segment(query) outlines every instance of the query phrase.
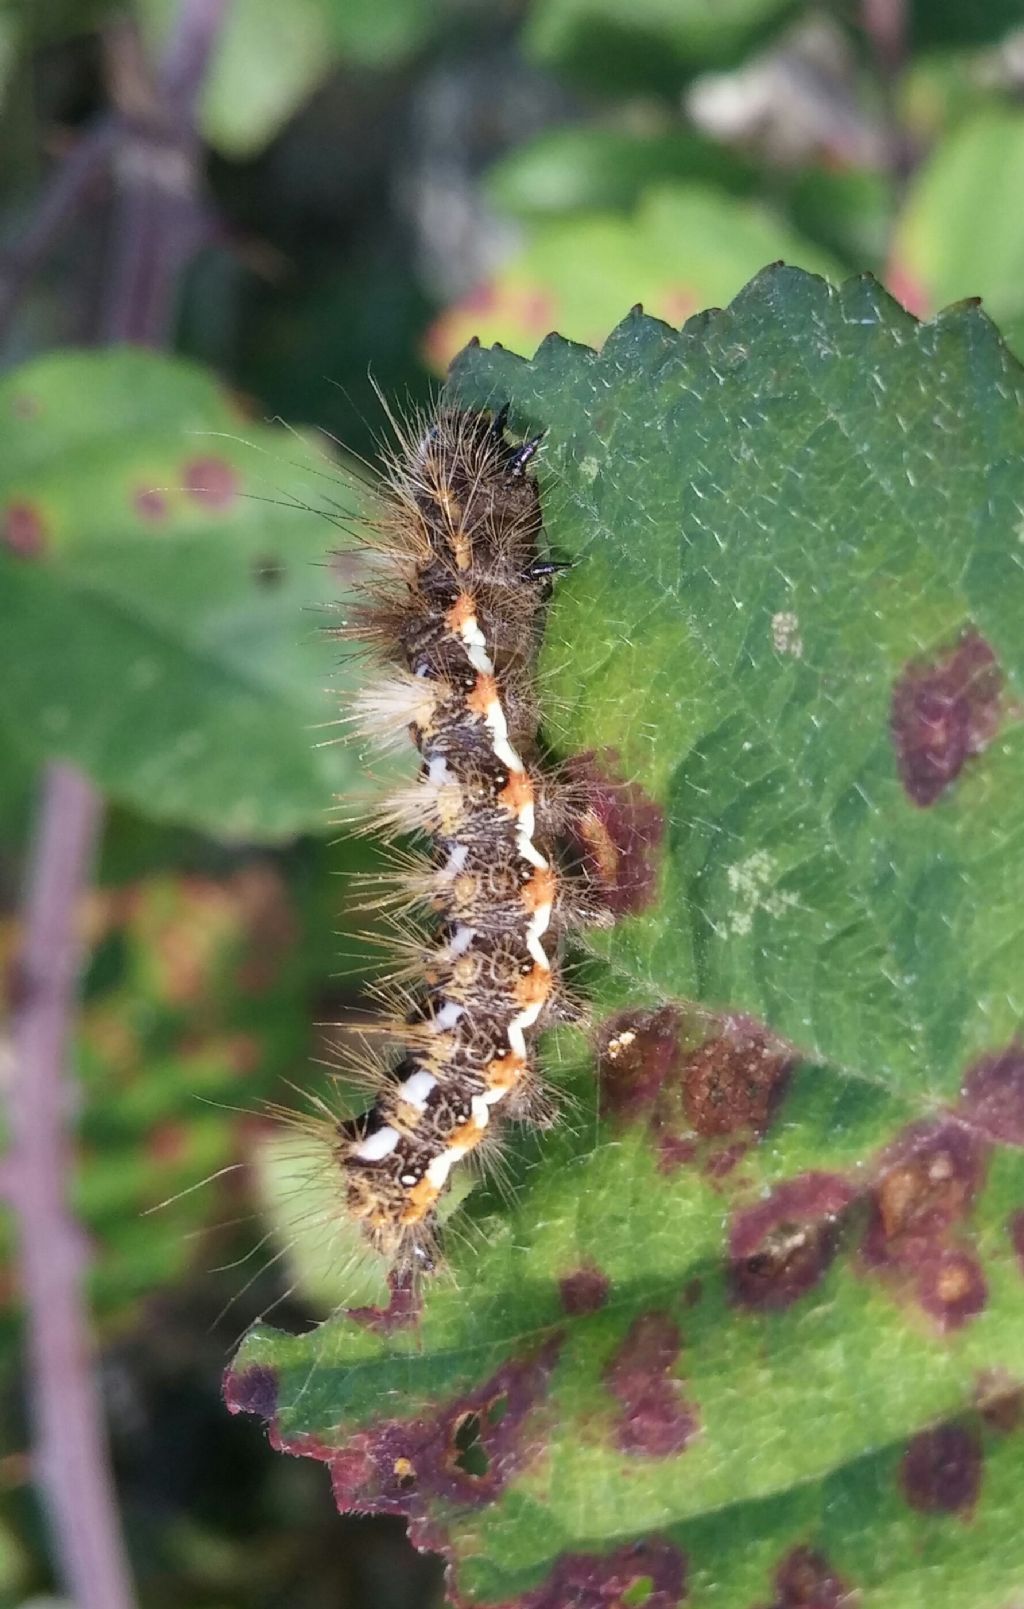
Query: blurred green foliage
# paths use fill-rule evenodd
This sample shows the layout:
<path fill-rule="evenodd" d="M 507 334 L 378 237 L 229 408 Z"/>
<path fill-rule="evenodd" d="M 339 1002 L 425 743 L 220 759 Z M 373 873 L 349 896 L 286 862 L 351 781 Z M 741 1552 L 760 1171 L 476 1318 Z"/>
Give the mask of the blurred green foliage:
<path fill-rule="evenodd" d="M 4 960 L 15 954 L 17 898 L 42 759 L 69 757 L 89 771 L 110 800 L 76 1061 L 80 1078 L 78 1204 L 90 1243 L 110 1417 L 143 1609 L 407 1609 L 438 1601 L 437 1576 L 386 1526 L 336 1520 L 321 1470 L 269 1455 L 251 1427 L 227 1418 L 217 1400 L 217 1376 L 237 1331 L 279 1298 L 295 1327 L 337 1299 L 322 1257 L 277 1255 L 295 1227 L 294 1177 L 266 1147 L 259 1103 L 323 1090 L 329 1024 L 354 1004 L 373 959 L 343 876 L 369 853 L 345 828 L 367 767 L 329 725 L 346 688 L 323 608 L 344 598 L 361 468 L 387 430 L 367 372 L 403 410 L 422 403 L 471 334 L 530 356 L 547 331 L 597 344 L 636 301 L 672 324 L 729 299 L 772 258 L 837 278 L 868 268 L 916 315 L 980 295 L 1014 350 L 1024 353 L 1024 3 L 1020 0 L 874 0 L 630 0 L 234 0 L 199 105 L 209 234 L 179 287 L 173 356 L 80 351 L 92 343 L 118 216 L 108 186 L 93 186 L 69 229 L 38 262 L 16 256 L 48 187 L 97 119 L 147 93 L 144 63 L 173 29 L 178 0 L 0 0 L 0 236 L 17 305 L 0 308 L 6 378 L 0 387 L 0 914 Z M 0 1455 L 0 1609 L 53 1588 L 53 1569 L 24 1458 L 16 1287 L 5 1269 L 2 1362 L 8 1411 Z M 242 1169 L 148 1217 L 144 1209 L 236 1161 Z"/>

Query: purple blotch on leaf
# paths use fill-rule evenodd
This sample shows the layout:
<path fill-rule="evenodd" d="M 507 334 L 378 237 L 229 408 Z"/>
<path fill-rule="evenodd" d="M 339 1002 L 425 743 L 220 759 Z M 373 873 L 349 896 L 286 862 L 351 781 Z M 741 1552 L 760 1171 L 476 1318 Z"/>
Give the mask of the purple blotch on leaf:
<path fill-rule="evenodd" d="M 195 501 L 209 507 L 223 510 L 231 506 L 240 490 L 240 478 L 235 468 L 225 460 L 214 457 L 207 457 L 186 462 L 182 472 L 182 484 L 186 492 Z"/>
<path fill-rule="evenodd" d="M 625 1603 L 640 1609 L 677 1609 L 686 1599 L 686 1556 L 673 1544 L 656 1538 L 626 1544 L 607 1554 L 563 1554 L 543 1584 L 499 1609 L 621 1609 Z"/>
<path fill-rule="evenodd" d="M 983 1470 L 983 1448 L 977 1431 L 964 1425 L 946 1424 L 921 1432 L 910 1441 L 900 1465 L 900 1478 L 908 1503 L 918 1511 L 926 1513 L 963 1513 L 972 1509 L 979 1496 Z"/>
<path fill-rule="evenodd" d="M 836 1574 L 827 1558 L 821 1553 L 806 1545 L 799 1545 L 784 1557 L 774 1576 L 775 1598 L 765 1609 L 854 1609 L 860 1596 Z"/>
<path fill-rule="evenodd" d="M 385 1335 L 414 1324 L 420 1317 L 422 1310 L 422 1291 L 411 1274 L 404 1275 L 393 1271 L 388 1277 L 389 1299 L 387 1306 L 367 1306 L 349 1309 L 346 1316 Z"/>
<path fill-rule="evenodd" d="M 267 1421 L 273 1418 L 277 1409 L 278 1387 L 277 1372 L 270 1366 L 253 1364 L 240 1371 L 228 1370 L 224 1376 L 223 1387 L 224 1401 L 232 1414 L 244 1413 L 253 1414 Z"/>
<path fill-rule="evenodd" d="M 722 1018 L 718 1030 L 680 1060 L 679 1073 L 681 1083 L 684 1113 L 692 1130 L 703 1137 L 731 1135 L 748 1130 L 761 1135 L 769 1124 L 781 1098 L 793 1063 L 790 1053 L 751 1018 L 740 1016 Z"/>
<path fill-rule="evenodd" d="M 616 917 L 648 908 L 656 894 L 659 852 L 664 833 L 664 812 L 638 783 L 618 780 L 615 773 L 619 755 L 612 749 L 578 756 L 565 769 L 578 794 L 581 805 L 570 830 L 570 846 L 590 879 L 601 903 Z"/>
<path fill-rule="evenodd" d="M 600 1269 L 592 1265 L 585 1265 L 559 1280 L 559 1289 L 563 1310 L 571 1316 L 580 1316 L 595 1312 L 605 1305 L 610 1291 L 610 1280 Z"/>
<path fill-rule="evenodd" d="M 987 1281 L 976 1255 L 962 1244 L 962 1228 L 984 1179 L 988 1147 L 972 1126 L 951 1115 L 913 1122 L 879 1156 L 861 1253 L 864 1266 L 893 1280 L 945 1333 L 959 1328 L 982 1312 L 987 1300 Z"/>
<path fill-rule="evenodd" d="M 409 1420 L 385 1421 L 357 1433 L 331 1460 L 332 1483 L 339 1510 L 403 1514 L 422 1523 L 426 1518 L 428 1500 L 436 1497 L 463 1504 L 482 1504 L 495 1499 L 517 1468 L 536 1451 L 537 1444 L 524 1434 L 524 1423 L 530 1411 L 542 1397 L 561 1345 L 561 1337 L 556 1335 L 530 1357 L 510 1359 L 477 1389 L 446 1402 L 435 1415 Z"/>
<path fill-rule="evenodd" d="M 899 1264 L 912 1269 L 933 1253 L 946 1232 L 966 1216 L 984 1177 L 985 1148 L 967 1127 L 951 1118 L 926 1119 L 908 1126 L 883 1152 L 878 1163 L 878 1180 L 872 1193 L 871 1215 L 864 1244 L 864 1255 L 872 1264 Z"/>
<path fill-rule="evenodd" d="M 1006 1048 L 981 1058 L 968 1070 L 962 1085 L 960 1110 L 964 1118 L 988 1140 L 1024 1147 L 1024 1044 L 1015 1039 Z"/>
<path fill-rule="evenodd" d="M 167 499 L 162 492 L 154 488 L 142 488 L 135 492 L 133 499 L 133 506 L 137 514 L 142 518 L 149 521 L 157 521 L 165 519 L 168 511 Z"/>
<path fill-rule="evenodd" d="M 942 1331 L 956 1330 L 983 1311 L 987 1300 L 987 1284 L 980 1263 L 970 1252 L 954 1249 L 944 1249 L 934 1257 L 925 1259 L 918 1273 L 916 1291 L 921 1306 L 938 1324 Z"/>
<path fill-rule="evenodd" d="M 604 1371 L 604 1383 L 620 1405 L 615 1424 L 615 1441 L 622 1451 L 639 1456 L 664 1457 L 682 1451 L 699 1427 L 695 1408 L 685 1398 L 683 1384 L 675 1372 L 682 1346 L 679 1328 L 667 1312 L 650 1312 L 638 1316 Z"/>
<path fill-rule="evenodd" d="M 966 761 L 982 752 L 995 735 L 999 724 L 1002 675 L 992 648 L 974 628 L 965 631 L 956 646 L 930 659 L 910 663 L 893 687 L 889 729 L 904 790 L 912 802 L 923 809 L 934 804 L 959 775 Z"/>
<path fill-rule="evenodd" d="M 811 1291 L 825 1275 L 838 1249 L 840 1216 L 858 1194 L 853 1184 L 842 1176 L 821 1172 L 810 1172 L 776 1184 L 767 1199 L 737 1213 L 730 1229 L 728 1282 L 731 1296 L 735 1304 L 755 1310 L 775 1310 L 787 1307 Z"/>
<path fill-rule="evenodd" d="M 651 1112 L 666 1080 L 676 1067 L 681 1016 L 673 1006 L 655 1010 L 620 1012 L 603 1024 L 598 1036 L 598 1070 L 602 1104 L 616 1117 L 628 1122 Z"/>
<path fill-rule="evenodd" d="M 20 558 L 33 559 L 41 557 L 45 552 L 48 545 L 48 534 L 45 522 L 38 509 L 26 502 L 16 502 L 9 505 L 3 513 L 2 524 L 2 542 L 9 552 Z"/>

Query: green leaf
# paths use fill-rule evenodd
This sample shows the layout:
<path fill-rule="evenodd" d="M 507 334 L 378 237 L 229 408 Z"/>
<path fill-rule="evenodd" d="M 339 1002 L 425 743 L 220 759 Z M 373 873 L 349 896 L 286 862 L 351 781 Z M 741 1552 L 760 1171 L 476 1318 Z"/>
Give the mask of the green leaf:
<path fill-rule="evenodd" d="M 36 759 L 59 755 L 75 761 L 106 791 L 154 818 L 197 825 L 225 836 L 274 839 L 307 827 L 326 828 L 332 798 L 347 787 L 357 761 L 337 745 L 315 746 L 337 713 L 330 686 L 338 657 L 319 631 L 343 589 L 324 557 L 340 536 L 326 520 L 299 516 L 298 507 L 351 507 L 352 493 L 294 436 L 247 423 L 212 381 L 196 368 L 159 356 L 126 349 L 101 354 L 71 353 L 43 358 L 6 377 L 0 388 L 4 435 L 0 458 L 0 624 L 7 666 L 0 690 L 0 723 Z"/>
<path fill-rule="evenodd" d="M 982 296 L 988 313 L 1013 335 L 1024 334 L 1024 217 L 1018 204 L 1020 171 L 1024 158 L 1024 115 L 1013 111 L 988 109 L 957 128 L 938 147 L 914 181 L 895 232 L 887 278 L 895 293 L 918 314 L 927 314 L 951 301 L 971 296 Z"/>
<path fill-rule="evenodd" d="M 423 0 L 290 0 L 232 0 L 201 100 L 201 127 L 204 138 L 228 158 L 253 158 L 271 141 L 340 62 L 376 68 L 402 61 L 417 49 L 438 21 L 435 10 Z M 165 41 L 178 11 L 177 0 L 134 0 L 155 49 Z"/>
<path fill-rule="evenodd" d="M 961 45 L 975 45 L 996 42 L 1024 24 L 1024 3 L 1020 0 L 984 0 L 984 4 L 963 4 L 961 0 L 913 0 L 910 10 L 910 29 L 913 46 L 920 49 Z"/>
<path fill-rule="evenodd" d="M 335 60 L 329 17 L 325 0 L 290 0 L 286 8 L 274 0 L 233 0 L 206 78 L 200 104 L 200 123 L 204 138 L 228 158 L 241 159 L 254 157 L 271 141 L 329 73 Z M 179 9 L 176 0 L 134 0 L 155 51 L 167 40 Z"/>
<path fill-rule="evenodd" d="M 764 208 L 697 185 L 662 186 L 647 193 L 634 214 L 582 213 L 536 224 L 525 252 L 502 269 L 490 283 L 467 296 L 435 323 L 430 339 L 430 355 L 440 370 L 471 337 L 526 350 L 555 328 L 568 338 L 597 345 L 624 305 L 640 300 L 648 311 L 677 324 L 701 307 L 727 301 L 766 260 L 784 258 L 816 271 L 830 272 L 832 260 Z"/>
<path fill-rule="evenodd" d="M 339 1505 L 406 1513 L 414 1540 L 448 1556 L 453 1603 L 551 1609 L 578 1602 L 717 1609 L 861 1601 L 881 1609 L 917 1609 L 938 1601 L 989 1609 L 1010 1603 L 1024 1580 L 1019 1511 L 1024 1285 L 1024 1050 L 1021 1045 L 1024 602 L 1024 375 L 976 308 L 956 309 L 921 327 L 866 278 L 836 288 L 779 267 L 760 274 L 726 311 L 699 315 L 680 334 L 646 316 L 628 316 L 597 353 L 552 337 L 528 363 L 505 351 L 467 351 L 450 382 L 464 405 L 511 403 L 515 430 L 546 429 L 541 485 L 553 550 L 578 561 L 558 585 L 547 622 L 541 676 L 552 753 L 586 752 L 616 926 L 589 937 L 579 963 L 595 1027 L 547 1041 L 544 1067 L 569 1096 L 561 1124 L 511 1152 L 512 1205 L 478 1190 L 452 1222 L 449 1275 L 427 1284 L 418 1318 L 342 1313 L 309 1336 L 253 1331 L 226 1381 L 229 1404 L 269 1416 L 281 1447 L 327 1461 Z"/>
<path fill-rule="evenodd" d="M 534 0 L 525 31 L 526 48 L 542 63 L 605 89 L 635 89 L 648 95 L 659 88 L 667 94 L 677 93 L 683 76 L 705 67 L 729 65 L 783 22 L 796 8 L 792 0 Z"/>
<path fill-rule="evenodd" d="M 430 0 L 326 0 L 331 35 L 343 60 L 362 67 L 384 67 L 405 61 L 437 29 L 444 15 L 443 10 Z"/>
<path fill-rule="evenodd" d="M 579 211 L 619 210 L 633 207 L 644 189 L 674 181 L 716 185 L 734 193 L 750 193 L 756 184 L 754 167 L 722 146 L 682 130 L 645 136 L 593 125 L 556 128 L 509 152 L 487 175 L 488 196 L 495 205 L 528 220 Z"/>

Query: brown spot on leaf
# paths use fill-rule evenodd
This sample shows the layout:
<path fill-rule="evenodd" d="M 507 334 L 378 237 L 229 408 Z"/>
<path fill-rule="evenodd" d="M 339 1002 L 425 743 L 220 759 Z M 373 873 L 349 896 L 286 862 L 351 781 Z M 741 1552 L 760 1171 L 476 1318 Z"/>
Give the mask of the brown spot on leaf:
<path fill-rule="evenodd" d="M 987 1299 L 987 1287 L 983 1271 L 977 1259 L 965 1250 L 945 1249 L 933 1258 L 925 1261 L 918 1274 L 917 1295 L 923 1309 L 936 1320 L 943 1331 L 958 1329 L 984 1309 Z"/>
<path fill-rule="evenodd" d="M 655 898 L 658 872 L 657 859 L 664 832 L 664 813 L 638 783 L 619 781 L 613 773 L 618 757 L 614 750 L 578 755 L 565 769 L 582 802 L 571 831 L 571 846 L 607 909 L 616 917 L 645 909 Z"/>
<path fill-rule="evenodd" d="M 870 1195 L 869 1216 L 860 1254 L 866 1267 L 893 1280 L 944 1331 L 956 1330 L 982 1311 L 987 1299 L 986 1279 L 976 1256 L 961 1244 L 961 1230 L 983 1181 L 988 1147 L 971 1127 L 951 1116 L 919 1121 L 907 1127 L 882 1153 L 877 1165 L 877 1179 Z"/>
<path fill-rule="evenodd" d="M 240 490 L 240 478 L 235 468 L 225 460 L 211 456 L 190 461 L 184 466 L 182 483 L 187 494 L 196 501 L 208 507 L 222 510 L 231 506 Z"/>
<path fill-rule="evenodd" d="M 881 1154 L 878 1181 L 872 1194 L 871 1216 L 864 1244 L 865 1257 L 874 1264 L 897 1263 L 913 1268 L 932 1254 L 947 1231 L 966 1215 L 981 1184 L 984 1170 L 984 1148 L 966 1127 L 952 1119 L 935 1119 L 912 1124 Z"/>
<path fill-rule="evenodd" d="M 705 1159 L 703 1170 L 708 1178 L 715 1181 L 727 1178 L 748 1154 L 749 1146 L 743 1142 L 738 1142 L 714 1152 Z"/>
<path fill-rule="evenodd" d="M 994 736 L 999 726 L 1002 676 L 995 654 L 985 639 L 973 628 L 964 632 L 956 646 L 934 658 L 910 663 L 894 686 L 890 714 L 890 732 L 902 785 L 911 801 L 922 809 L 933 805 L 957 778 L 967 760 L 981 753 Z"/>
<path fill-rule="evenodd" d="M 694 1132 L 705 1137 L 730 1135 L 749 1130 L 760 1135 L 767 1127 L 782 1097 L 793 1059 L 786 1049 L 750 1018 L 737 1016 L 722 1018 L 720 1028 L 681 1060 L 679 1071 L 685 1115 Z"/>
<path fill-rule="evenodd" d="M 160 521 L 167 517 L 168 507 L 167 500 L 163 493 L 154 488 L 143 488 L 135 492 L 132 501 L 132 506 L 140 518 L 151 521 Z"/>
<path fill-rule="evenodd" d="M 860 1595 L 849 1587 L 834 1571 L 824 1555 L 808 1546 L 802 1545 L 795 1548 L 783 1559 L 776 1572 L 774 1584 L 777 1593 L 769 1609 L 854 1609 Z"/>
<path fill-rule="evenodd" d="M 616 1117 L 628 1122 L 652 1110 L 663 1085 L 676 1065 L 681 1016 L 673 1006 L 657 1010 L 621 1012 L 607 1020 L 598 1034 L 598 1070 L 602 1102 Z"/>
<path fill-rule="evenodd" d="M 856 1196 L 855 1186 L 839 1175 L 811 1171 L 776 1185 L 767 1199 L 736 1214 L 730 1233 L 729 1287 L 734 1303 L 756 1310 L 775 1310 L 787 1307 L 818 1285 L 838 1250 L 840 1216 Z"/>
<path fill-rule="evenodd" d="M 2 522 L 2 541 L 7 550 L 19 558 L 32 559 L 41 557 L 48 547 L 48 531 L 42 515 L 37 508 L 26 502 L 13 502 L 4 511 Z"/>
<path fill-rule="evenodd" d="M 273 1368 L 263 1365 L 251 1365 L 241 1371 L 227 1369 L 223 1381 L 223 1393 L 226 1406 L 232 1414 L 246 1413 L 255 1415 L 268 1421 L 275 1415 L 277 1408 L 278 1385 L 277 1374 Z"/>
<path fill-rule="evenodd" d="M 647 1312 L 637 1317 L 604 1372 L 605 1383 L 620 1405 L 615 1428 L 616 1444 L 626 1453 L 661 1458 L 683 1450 L 699 1427 L 695 1409 L 684 1397 L 683 1384 L 674 1371 L 681 1352 L 681 1336 L 675 1321 L 665 1312 Z"/>
<path fill-rule="evenodd" d="M 566 1313 L 574 1317 L 596 1312 L 606 1304 L 610 1290 L 610 1280 L 598 1267 L 587 1265 L 560 1279 L 559 1288 L 562 1305 Z"/>
<path fill-rule="evenodd" d="M 640 1609 L 677 1609 L 686 1599 L 686 1557 L 674 1544 L 658 1539 L 626 1544 L 607 1554 L 562 1554 L 545 1583 L 499 1609 L 623 1609 L 626 1604 Z"/>
<path fill-rule="evenodd" d="M 445 1404 L 434 1416 L 402 1421 L 384 1421 L 355 1435 L 342 1452 L 332 1456 L 332 1483 L 339 1510 L 406 1514 L 411 1520 L 425 1521 L 429 1500 L 438 1498 L 463 1504 L 491 1502 L 534 1449 L 535 1444 L 523 1434 L 526 1417 L 542 1396 L 562 1343 L 556 1335 L 530 1357 L 511 1359 L 478 1388 Z"/>
<path fill-rule="evenodd" d="M 1024 1044 L 1016 1039 L 1004 1049 L 983 1058 L 973 1065 L 966 1075 L 962 1088 L 961 1112 L 975 1129 L 992 1141 L 1024 1146 Z"/>
<path fill-rule="evenodd" d="M 918 1511 L 928 1513 L 953 1513 L 969 1511 L 977 1501 L 981 1488 L 983 1453 L 980 1438 L 975 1430 L 961 1425 L 947 1424 L 921 1432 L 910 1441 L 900 1466 L 901 1481 L 908 1503 Z"/>
<path fill-rule="evenodd" d="M 598 1059 L 603 1103 L 613 1116 L 631 1123 L 645 1117 L 656 1148 L 659 1168 L 665 1173 L 698 1160 L 707 1176 L 716 1182 L 730 1175 L 769 1126 L 783 1097 L 793 1062 L 792 1052 L 754 1019 L 740 1014 L 694 1014 L 688 1018 L 677 1007 L 667 1006 L 657 1010 L 619 1012 L 607 1021 L 598 1035 Z"/>

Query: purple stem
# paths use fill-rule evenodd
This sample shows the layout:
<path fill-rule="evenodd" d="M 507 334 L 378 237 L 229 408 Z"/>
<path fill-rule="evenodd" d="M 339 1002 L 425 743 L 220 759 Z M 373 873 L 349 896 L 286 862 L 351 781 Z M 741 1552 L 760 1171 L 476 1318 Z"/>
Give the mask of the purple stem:
<path fill-rule="evenodd" d="M 47 767 L 27 886 L 15 1029 L 15 1074 L 9 1098 L 12 1144 L 11 1185 L 20 1231 L 20 1255 L 27 1319 L 34 1458 L 40 1489 L 49 1512 L 61 1573 L 78 1609 L 132 1609 L 134 1597 L 120 1526 L 92 1349 L 84 1282 L 87 1248 L 65 1194 L 72 1161 L 69 1133 L 77 1091 L 67 1072 L 82 954 L 81 901 L 89 880 L 103 813 L 98 790 L 71 766 L 54 762 Z M 181 0 L 176 28 L 161 65 L 152 127 L 134 128 L 115 117 L 83 142 L 47 194 L 15 262 L 30 273 L 85 196 L 101 166 L 111 161 L 119 192 L 107 298 L 98 333 L 102 342 L 132 340 L 159 346 L 170 332 L 178 276 L 202 237 L 206 217 L 197 181 L 199 146 L 193 118 L 204 73 L 231 0 Z"/>
<path fill-rule="evenodd" d="M 107 172 L 118 135 L 117 126 L 113 119 L 105 118 L 80 139 L 60 165 L 36 206 L 31 222 L 17 246 L 0 256 L 0 336 L 4 335 L 11 318 L 34 273 L 86 205 L 91 193 Z"/>
<path fill-rule="evenodd" d="M 67 1583 L 78 1609 L 131 1609 L 133 1598 L 106 1449 L 101 1402 L 91 1363 L 83 1284 L 85 1258 L 81 1230 L 69 1208 L 64 1190 L 72 1161 L 66 1127 L 76 1092 L 65 1074 L 82 952 L 81 895 L 88 885 L 102 814 L 100 795 L 75 769 L 55 762 L 47 767 L 29 874 L 23 950 L 19 965 L 14 1035 L 17 1074 L 9 1098 L 16 1208 L 21 1222 L 21 1270 L 28 1321 L 27 1351 L 31 1377 L 36 1478 L 48 1504 Z"/>
<path fill-rule="evenodd" d="M 162 90 L 187 128 L 194 129 L 198 98 L 204 82 L 209 61 L 223 29 L 232 0 L 181 0 L 177 27 L 160 64 L 159 79 Z"/>
<path fill-rule="evenodd" d="M 912 145 L 900 118 L 898 100 L 900 81 L 905 70 L 909 51 L 909 0 L 861 0 L 861 24 L 871 50 L 881 95 L 884 129 L 886 166 L 892 179 L 897 198 L 901 198 L 914 165 Z"/>
<path fill-rule="evenodd" d="M 177 23 L 157 72 L 150 116 L 127 125 L 113 161 L 116 193 L 110 232 L 113 248 L 97 332 L 102 343 L 129 342 L 156 347 L 168 344 L 172 332 L 178 283 L 185 267 L 211 235 L 211 220 L 200 194 L 199 141 L 194 118 L 208 63 L 225 21 L 232 0 L 181 0 Z"/>

